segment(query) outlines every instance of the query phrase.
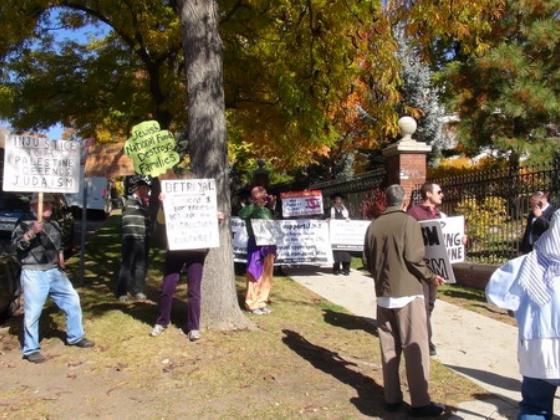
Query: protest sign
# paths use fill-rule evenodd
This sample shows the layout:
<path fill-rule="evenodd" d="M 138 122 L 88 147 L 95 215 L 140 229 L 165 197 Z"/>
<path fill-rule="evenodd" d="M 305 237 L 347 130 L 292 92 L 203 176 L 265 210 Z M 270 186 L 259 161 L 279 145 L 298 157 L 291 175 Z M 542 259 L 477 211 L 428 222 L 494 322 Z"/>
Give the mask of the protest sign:
<path fill-rule="evenodd" d="M 8 136 L 5 145 L 5 155 L 3 179 L 3 191 L 30 192 L 75 193 L 79 191 L 80 167 L 80 143 L 76 141 L 52 140 L 45 138 L 26 136 Z"/>
<path fill-rule="evenodd" d="M 320 190 L 304 190 L 306 191 L 292 192 L 285 192 L 280 194 L 282 205 L 282 214 L 284 218 L 302 216 L 319 215 L 323 215 L 323 205 L 322 194 Z"/>
<path fill-rule="evenodd" d="M 363 251 L 366 231 L 370 224 L 370 221 L 356 220 L 331 219 L 329 223 L 330 233 L 330 239 L 332 250 L 356 251 L 359 252 Z"/>
<path fill-rule="evenodd" d="M 124 146 L 124 153 L 132 158 L 134 167 L 137 173 L 154 177 L 164 173 L 178 163 L 180 159 L 178 154 L 175 150 L 176 143 L 173 134 L 167 130 L 160 130 L 159 122 L 151 120 L 135 125 L 132 129 L 131 136 L 126 142 Z"/>
<path fill-rule="evenodd" d="M 186 179 L 184 180 L 166 180 L 161 182 L 162 192 L 164 197 L 163 204 L 165 216 L 167 237 L 169 250 L 184 250 L 219 247 L 219 235 L 217 213 L 217 203 L 215 179 Z"/>
<path fill-rule="evenodd" d="M 455 283 L 455 279 L 453 269 L 448 257 L 448 254 L 445 246 L 443 233 L 441 227 L 440 220 L 430 220 L 426 221 L 421 221 L 420 224 L 425 247 L 425 258 L 426 263 L 432 272 L 441 276 L 449 283 Z"/>
<path fill-rule="evenodd" d="M 442 230 L 444 244 L 447 250 L 448 257 L 451 263 L 465 262 L 465 247 L 463 242 L 465 221 L 464 220 L 464 216 L 455 216 L 453 217 L 449 217 L 438 219 Z"/>
<path fill-rule="evenodd" d="M 232 245 L 233 249 L 234 259 L 235 262 L 239 262 L 246 263 L 247 257 L 247 248 L 248 236 L 245 223 L 241 218 L 237 217 L 230 217 L 230 228 L 233 235 Z"/>
<path fill-rule="evenodd" d="M 276 264 L 281 265 L 308 264 L 315 265 L 332 264 L 333 259 L 329 239 L 328 221 L 310 219 L 290 220 L 260 220 L 256 219 L 251 221 L 256 238 L 257 243 L 268 244 L 275 244 L 277 248 Z"/>

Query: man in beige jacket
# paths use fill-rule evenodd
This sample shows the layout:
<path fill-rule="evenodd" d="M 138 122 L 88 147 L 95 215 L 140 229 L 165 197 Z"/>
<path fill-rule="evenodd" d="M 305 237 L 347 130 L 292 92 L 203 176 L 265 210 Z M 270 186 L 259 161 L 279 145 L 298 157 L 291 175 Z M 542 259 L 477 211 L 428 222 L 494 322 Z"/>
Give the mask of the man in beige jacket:
<path fill-rule="evenodd" d="M 411 398 L 411 415 L 420 417 L 441 415 L 443 411 L 443 407 L 431 401 L 428 390 L 430 364 L 423 291 L 422 283 L 441 284 L 445 281 L 430 271 L 424 261 L 424 245 L 419 223 L 404 212 L 405 204 L 405 190 L 399 185 L 392 185 L 385 190 L 387 208 L 381 216 L 371 223 L 366 234 L 364 252 L 367 266 L 374 279 L 377 298 L 377 320 L 381 350 L 385 400 L 387 411 L 396 411 L 400 408 L 403 398 L 398 374 L 401 353 L 404 353 L 407 377 Z"/>

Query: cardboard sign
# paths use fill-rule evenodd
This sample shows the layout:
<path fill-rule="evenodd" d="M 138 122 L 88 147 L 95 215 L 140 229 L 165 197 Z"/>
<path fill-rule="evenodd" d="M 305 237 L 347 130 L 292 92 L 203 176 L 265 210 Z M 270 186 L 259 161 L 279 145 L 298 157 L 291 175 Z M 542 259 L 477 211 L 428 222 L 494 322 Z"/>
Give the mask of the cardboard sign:
<path fill-rule="evenodd" d="M 322 192 L 319 190 L 305 190 L 307 191 L 291 192 L 285 192 L 280 194 L 282 205 L 282 214 L 284 218 L 292 217 L 316 215 L 323 215 L 323 207 Z"/>
<path fill-rule="evenodd" d="M 70 193 L 77 193 L 79 189 L 80 169 L 80 143 L 76 141 L 52 140 L 45 138 L 22 136 L 8 136 L 5 146 L 5 156 L 3 180 L 3 191 L 32 192 Z"/>
<path fill-rule="evenodd" d="M 330 219 L 329 225 L 330 231 L 330 240 L 332 249 L 336 250 L 355 251 L 362 252 L 364 244 L 366 231 L 370 224 L 370 221 L 356 220 L 352 220 Z"/>
<path fill-rule="evenodd" d="M 442 230 L 444 243 L 447 250 L 449 260 L 452 263 L 464 262 L 465 258 L 465 247 L 463 241 L 465 229 L 465 221 L 464 216 L 455 216 L 438 219 Z"/>
<path fill-rule="evenodd" d="M 178 154 L 175 150 L 176 143 L 173 134 L 167 130 L 161 130 L 158 121 L 146 121 L 136 125 L 132 129 L 131 136 L 126 142 L 124 146 L 124 153 L 132 158 L 135 171 L 140 174 L 153 176 L 154 177 L 164 173 L 178 163 L 180 159 Z"/>
<path fill-rule="evenodd" d="M 425 247 L 425 261 L 432 272 L 441 276 L 449 283 L 456 283 L 455 279 L 453 269 L 448 257 L 448 254 L 445 246 L 443 233 L 441 227 L 440 220 L 419 221 L 420 224 Z"/>
<path fill-rule="evenodd" d="M 215 179 L 186 179 L 184 180 L 168 180 L 160 182 L 164 196 L 163 205 L 165 216 L 167 237 L 169 250 L 183 250 L 219 247 L 219 232 L 217 214 L 217 203 Z"/>
<path fill-rule="evenodd" d="M 277 248 L 277 252 L 276 263 L 280 265 L 286 265 L 309 264 L 313 265 L 332 264 L 333 260 L 332 251 L 330 246 L 329 235 L 328 222 L 323 220 L 305 219 L 299 220 L 251 220 L 257 244 L 267 245 L 274 244 Z"/>

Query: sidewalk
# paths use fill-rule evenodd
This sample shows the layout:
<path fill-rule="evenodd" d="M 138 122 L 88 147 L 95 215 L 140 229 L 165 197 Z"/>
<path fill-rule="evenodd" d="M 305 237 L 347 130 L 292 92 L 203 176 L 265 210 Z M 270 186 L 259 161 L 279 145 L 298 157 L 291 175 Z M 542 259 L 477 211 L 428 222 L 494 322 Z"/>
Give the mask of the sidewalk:
<path fill-rule="evenodd" d="M 511 326 L 438 299 L 432 318 L 434 334 L 433 340 L 437 347 L 438 354 L 435 358 L 448 367 L 473 381 L 495 396 L 495 398 L 469 402 L 459 405 L 460 410 L 454 418 L 469 419 L 489 418 L 494 419 L 515 418 L 518 410 L 517 405 L 521 398 L 520 392 L 521 378 L 518 372 L 516 351 L 517 347 L 517 329 Z M 357 315 L 375 319 L 375 293 L 372 279 L 353 269 L 350 276 L 334 276 L 329 268 L 307 267 L 283 269 L 287 276 L 321 296 Z M 555 413 L 560 413 L 560 396 L 555 399 Z"/>

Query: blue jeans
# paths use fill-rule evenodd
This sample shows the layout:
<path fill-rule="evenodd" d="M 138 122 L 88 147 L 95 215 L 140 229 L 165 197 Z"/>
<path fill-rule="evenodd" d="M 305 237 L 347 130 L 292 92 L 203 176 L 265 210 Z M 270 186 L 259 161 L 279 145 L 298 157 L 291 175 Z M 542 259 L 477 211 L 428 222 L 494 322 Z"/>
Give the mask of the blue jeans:
<path fill-rule="evenodd" d="M 73 344 L 81 340 L 84 336 L 82 324 L 82 314 L 79 296 L 64 273 L 57 268 L 44 271 L 23 269 L 21 273 L 21 282 L 24 299 L 24 332 L 23 355 L 28 355 L 39 351 L 39 319 L 46 300 L 50 296 L 55 303 L 66 315 L 67 327 L 67 344 Z"/>
<path fill-rule="evenodd" d="M 553 414 L 553 404 L 556 390 L 560 383 L 560 379 L 550 380 L 552 379 L 540 379 L 523 377 L 522 388 L 522 400 L 520 404 L 520 411 L 518 419 L 527 420 L 532 420 L 551 419 Z"/>

